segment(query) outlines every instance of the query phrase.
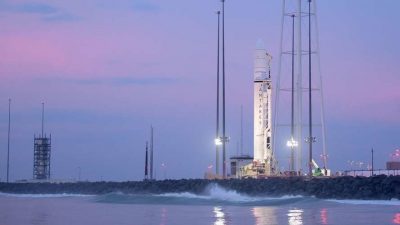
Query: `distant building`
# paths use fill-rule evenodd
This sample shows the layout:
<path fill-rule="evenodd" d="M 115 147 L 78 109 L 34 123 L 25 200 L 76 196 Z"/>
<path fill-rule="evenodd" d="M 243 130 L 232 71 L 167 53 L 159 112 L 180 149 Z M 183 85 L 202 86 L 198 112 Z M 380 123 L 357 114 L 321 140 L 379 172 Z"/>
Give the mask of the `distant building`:
<path fill-rule="evenodd" d="M 400 161 L 388 161 L 386 164 L 386 169 L 389 170 L 400 170 Z"/>

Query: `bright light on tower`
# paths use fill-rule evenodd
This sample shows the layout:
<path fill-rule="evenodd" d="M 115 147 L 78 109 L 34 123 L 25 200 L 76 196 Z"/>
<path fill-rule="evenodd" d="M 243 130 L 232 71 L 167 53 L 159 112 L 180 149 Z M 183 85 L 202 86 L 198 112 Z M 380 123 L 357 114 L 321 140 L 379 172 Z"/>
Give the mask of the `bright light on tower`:
<path fill-rule="evenodd" d="M 221 138 L 216 138 L 215 141 L 215 145 L 219 146 L 222 145 L 222 142 Z"/>
<path fill-rule="evenodd" d="M 298 146 L 298 142 L 296 141 L 292 138 L 291 139 L 287 141 L 287 146 L 290 147 L 297 147 Z"/>

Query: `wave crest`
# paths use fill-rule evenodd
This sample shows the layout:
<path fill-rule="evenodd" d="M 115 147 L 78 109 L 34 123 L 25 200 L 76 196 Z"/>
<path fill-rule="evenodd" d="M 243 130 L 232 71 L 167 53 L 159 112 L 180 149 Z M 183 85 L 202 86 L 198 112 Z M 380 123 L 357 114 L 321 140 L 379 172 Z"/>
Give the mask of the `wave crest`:
<path fill-rule="evenodd" d="M 278 205 L 288 204 L 300 201 L 306 199 L 301 196 L 266 197 L 254 197 L 239 193 L 233 190 L 228 190 L 216 184 L 209 184 L 202 194 L 196 194 L 188 192 L 174 193 L 167 193 L 154 195 L 148 194 L 147 195 L 115 193 L 97 197 L 97 201 L 101 202 L 112 203 L 141 204 L 173 204 L 196 205 L 253 205 L 257 206 Z"/>
<path fill-rule="evenodd" d="M 29 198 L 56 198 L 75 197 L 91 197 L 95 195 L 72 194 L 65 193 L 59 194 L 20 194 L 4 193 L 0 192 L 0 196 L 10 197 Z"/>

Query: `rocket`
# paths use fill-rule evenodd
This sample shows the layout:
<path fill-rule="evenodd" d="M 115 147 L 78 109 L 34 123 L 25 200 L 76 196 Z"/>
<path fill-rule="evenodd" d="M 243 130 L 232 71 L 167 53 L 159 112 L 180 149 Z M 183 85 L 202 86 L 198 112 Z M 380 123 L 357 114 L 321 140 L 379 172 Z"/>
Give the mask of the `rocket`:
<path fill-rule="evenodd" d="M 271 145 L 272 137 L 272 84 L 269 65 L 272 58 L 265 49 L 262 42 L 258 41 L 255 52 L 254 67 L 254 162 L 258 165 L 263 165 L 267 168 L 272 168 L 273 157 L 272 150 L 272 143 Z"/>

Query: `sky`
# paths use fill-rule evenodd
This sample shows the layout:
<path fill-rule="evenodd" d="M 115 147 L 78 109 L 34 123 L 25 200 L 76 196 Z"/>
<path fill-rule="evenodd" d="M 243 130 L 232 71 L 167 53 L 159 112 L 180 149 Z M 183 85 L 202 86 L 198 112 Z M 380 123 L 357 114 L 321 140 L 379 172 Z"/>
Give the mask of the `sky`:
<path fill-rule="evenodd" d="M 155 130 L 154 142 L 156 178 L 202 178 L 209 165 L 214 165 L 216 53 L 217 17 L 215 11 L 221 8 L 218 0 L 197 1 L 118 0 L 55 1 L 45 0 L 0 0 L 0 179 L 4 181 L 6 173 L 8 110 L 8 99 L 12 98 L 10 165 L 10 180 L 31 179 L 33 164 L 33 137 L 41 132 L 41 102 L 45 103 L 45 132 L 52 135 L 52 178 L 77 180 L 79 169 L 83 180 L 142 180 L 144 171 L 145 143 L 149 138 L 151 124 Z M 375 168 L 384 168 L 391 152 L 400 147 L 400 91 L 399 64 L 400 52 L 399 1 L 395 0 L 320 0 L 317 7 L 321 66 L 326 114 L 328 162 L 333 171 L 353 168 L 347 161 L 369 162 L 371 147 L 375 150 Z M 277 81 L 282 5 L 278 0 L 254 0 L 250 1 L 228 0 L 225 7 L 227 103 L 227 134 L 232 139 L 227 147 L 229 156 L 237 153 L 237 143 L 240 138 L 240 106 L 243 105 L 244 119 L 244 153 L 252 153 L 253 55 L 257 40 L 261 39 L 272 56 L 272 80 Z M 288 149 L 277 149 L 277 156 L 281 167 L 287 168 Z"/>

